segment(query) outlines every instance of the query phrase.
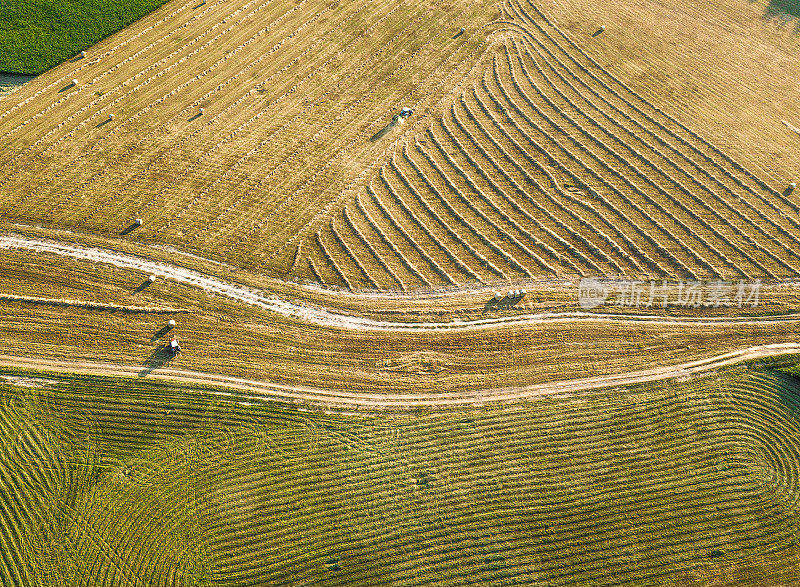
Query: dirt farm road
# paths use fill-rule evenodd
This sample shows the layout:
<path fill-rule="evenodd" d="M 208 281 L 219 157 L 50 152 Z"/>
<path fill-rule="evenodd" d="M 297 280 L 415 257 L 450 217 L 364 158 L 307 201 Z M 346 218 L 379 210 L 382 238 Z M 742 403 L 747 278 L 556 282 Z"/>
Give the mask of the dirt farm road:
<path fill-rule="evenodd" d="M 239 284 L 206 275 L 197 271 L 101 248 L 85 247 L 73 244 L 9 234 L 0 236 L 0 249 L 23 249 L 45 254 L 52 254 L 160 275 L 166 278 L 285 316 L 324 326 L 353 330 L 404 331 L 421 332 L 484 329 L 515 325 L 531 325 L 556 322 L 596 321 L 689 326 L 742 325 L 766 325 L 790 322 L 800 322 L 800 313 L 773 316 L 751 317 L 675 317 L 639 314 L 618 314 L 575 311 L 526 314 L 444 322 L 396 322 L 346 314 L 334 310 L 281 299 L 273 294 Z"/>
<path fill-rule="evenodd" d="M 512 402 L 549 395 L 568 395 L 588 390 L 632 385 L 646 382 L 687 377 L 710 372 L 739 362 L 770 357 L 800 351 L 800 343 L 781 343 L 744 348 L 708 358 L 675 365 L 603 376 L 550 382 L 531 385 L 442 394 L 374 394 L 286 385 L 201 372 L 176 369 L 167 367 L 151 371 L 139 366 L 0 355 L 0 366 L 18 368 L 125 377 L 139 377 L 190 384 L 210 385 L 219 389 L 208 389 L 207 393 L 234 397 L 239 401 L 272 401 L 320 407 L 338 411 L 375 412 L 412 410 L 419 407 L 442 409 L 465 407 L 477 407 L 496 402 Z"/>

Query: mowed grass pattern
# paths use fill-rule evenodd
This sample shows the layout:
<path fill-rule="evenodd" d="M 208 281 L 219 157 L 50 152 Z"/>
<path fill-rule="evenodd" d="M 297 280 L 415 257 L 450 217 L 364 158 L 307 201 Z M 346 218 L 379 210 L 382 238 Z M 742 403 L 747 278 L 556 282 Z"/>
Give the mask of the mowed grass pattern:
<path fill-rule="evenodd" d="M 723 568 L 737 570 L 740 583 L 765 584 L 771 568 L 796 569 L 795 536 L 800 510 L 800 383 L 786 374 L 740 368 L 684 383 L 666 383 L 457 414 L 384 415 L 378 418 L 315 415 L 265 406 L 253 400 L 219 399 L 162 383 L 62 376 L 40 388 L 2 385 L 0 476 L 0 571 L 6 584 L 137 585 L 394 584 L 656 584 L 701 571 L 708 578 Z"/>
<path fill-rule="evenodd" d="M 485 74 L 444 109 L 443 116 L 397 148 L 364 189 L 330 217 L 304 241 L 292 272 L 298 277 L 350 289 L 394 288 L 403 290 L 554 275 L 622 275 L 651 278 L 718 279 L 786 278 L 800 272 L 800 241 L 796 199 L 766 183 L 702 137 L 614 78 L 527 0 L 504 2 L 505 20 L 496 23 L 493 49 L 485 57 Z"/>

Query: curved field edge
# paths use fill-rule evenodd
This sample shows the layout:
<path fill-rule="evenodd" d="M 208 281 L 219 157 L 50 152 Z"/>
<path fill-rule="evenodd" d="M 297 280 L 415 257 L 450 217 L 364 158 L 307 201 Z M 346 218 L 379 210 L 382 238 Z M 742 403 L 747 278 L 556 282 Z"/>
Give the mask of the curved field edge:
<path fill-rule="evenodd" d="M 119 585 L 138 580 L 156 585 L 181 584 L 231 585 L 297 582 L 340 585 L 504 583 L 680 584 L 703 578 L 722 584 L 761 584 L 797 572 L 800 556 L 795 537 L 799 511 L 800 383 L 776 371 L 739 366 L 681 383 L 653 383 L 455 413 L 369 416 L 313 414 L 236 398 L 211 397 L 167 382 L 16 372 L 0 386 L 0 476 L 0 539 L 4 544 L 0 575 L 19 582 Z"/>
<path fill-rule="evenodd" d="M 533 306 L 520 299 L 512 302 L 491 298 L 484 303 L 482 315 L 477 317 L 451 316 L 449 322 L 443 309 L 448 303 L 442 301 L 448 292 L 441 292 L 439 314 L 446 319 L 434 320 L 414 321 L 421 311 L 410 312 L 409 316 L 400 311 L 389 312 L 383 319 L 339 311 L 333 308 L 282 298 L 268 291 L 259 290 L 228 279 L 221 279 L 203 272 L 170 263 L 157 262 L 142 256 L 129 255 L 112 250 L 81 246 L 59 241 L 32 239 L 18 235 L 0 235 L 0 250 L 29 251 L 36 255 L 57 256 L 134 271 L 147 275 L 151 283 L 158 278 L 167 279 L 213 295 L 224 297 L 289 318 L 296 319 L 320 326 L 353 330 L 420 331 L 468 330 L 563 321 L 639 321 L 644 323 L 689 325 L 742 324 L 793 322 L 800 316 L 794 313 L 772 309 L 749 311 L 749 298 L 743 315 L 731 316 L 729 308 L 723 307 L 720 312 L 704 306 L 700 315 L 669 316 L 652 313 L 649 306 L 642 311 L 602 312 L 554 311 L 544 307 L 539 313 L 522 313 L 524 309 L 531 310 Z M 549 289 L 556 290 L 555 297 L 573 288 L 573 284 L 566 281 L 551 284 Z M 377 294 L 361 296 L 365 303 L 382 301 L 383 297 Z M 778 289 L 795 285 L 795 279 L 768 285 Z M 763 296 L 760 301 L 763 307 L 765 301 L 776 303 L 770 296 Z M 147 289 L 149 283 L 139 284 L 137 292 Z M 408 297 L 421 305 L 424 298 Z M 478 290 L 475 294 L 487 296 L 490 292 Z M 683 281 L 670 282 L 677 289 Z M 752 307 L 759 306 L 758 293 Z M 451 295 L 457 298 L 461 292 L 455 291 Z M 532 291 L 531 295 L 539 295 L 540 291 Z M 187 310 L 175 310 L 177 314 Z"/>

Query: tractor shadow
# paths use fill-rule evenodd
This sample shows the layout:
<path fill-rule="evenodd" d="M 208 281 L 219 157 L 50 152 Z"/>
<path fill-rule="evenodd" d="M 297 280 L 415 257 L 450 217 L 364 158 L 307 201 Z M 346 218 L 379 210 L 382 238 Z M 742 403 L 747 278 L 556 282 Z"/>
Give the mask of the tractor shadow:
<path fill-rule="evenodd" d="M 151 282 L 147 279 L 146 279 L 135 289 L 135 293 L 138 293 L 143 291 L 148 288 L 151 284 Z"/>
<path fill-rule="evenodd" d="M 203 115 L 199 112 L 187 119 L 187 121 L 191 122 L 198 119 Z"/>
<path fill-rule="evenodd" d="M 139 225 L 135 223 L 133 223 L 120 232 L 121 237 L 122 236 L 127 235 L 134 231 Z"/>
<path fill-rule="evenodd" d="M 495 311 L 512 308 L 519 304 L 525 297 L 516 297 L 512 299 L 506 296 L 498 300 L 492 297 L 487 301 L 484 307 L 484 312 L 491 311 Z"/>
<path fill-rule="evenodd" d="M 394 127 L 398 125 L 398 120 L 392 120 L 383 128 L 376 133 L 370 138 L 370 142 L 376 142 L 382 138 L 391 131 Z"/>
<path fill-rule="evenodd" d="M 106 119 L 100 122 L 96 125 L 96 128 L 99 128 L 104 126 L 110 123 L 111 121 L 111 119 L 106 118 Z"/>
<path fill-rule="evenodd" d="M 70 82 L 70 83 L 66 85 L 59 90 L 59 93 L 62 93 L 67 91 L 72 88 L 76 87 L 75 84 L 74 84 Z"/>
<path fill-rule="evenodd" d="M 790 186 L 788 186 L 783 192 L 782 196 L 786 197 L 790 196 L 795 190 L 795 188 L 793 188 Z"/>
<path fill-rule="evenodd" d="M 452 38 L 452 39 L 456 39 L 464 35 L 464 31 L 458 31 Z"/>
<path fill-rule="evenodd" d="M 601 28 L 597 30 L 590 36 L 595 37 L 596 37 L 600 35 L 604 32 L 604 29 Z"/>
<path fill-rule="evenodd" d="M 143 363 L 144 369 L 138 373 L 138 377 L 145 377 L 155 370 L 169 363 L 171 357 L 166 349 L 166 345 L 160 345 L 155 348 L 147 359 Z"/>

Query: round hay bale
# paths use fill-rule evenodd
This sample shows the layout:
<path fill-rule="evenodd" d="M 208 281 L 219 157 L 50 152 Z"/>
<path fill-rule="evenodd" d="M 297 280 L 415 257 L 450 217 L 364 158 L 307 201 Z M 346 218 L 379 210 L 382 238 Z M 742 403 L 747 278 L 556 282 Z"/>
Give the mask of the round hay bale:
<path fill-rule="evenodd" d="M 461 27 L 460 32 L 461 33 L 463 34 L 465 31 L 465 27 Z"/>
<path fill-rule="evenodd" d="M 81 51 L 81 54 L 80 54 L 82 58 L 85 58 L 87 54 L 85 50 Z"/>
<path fill-rule="evenodd" d="M 494 295 L 495 300 L 499 300 L 503 297 L 501 292 L 497 291 Z"/>
<path fill-rule="evenodd" d="M 605 27 L 606 29 L 605 25 L 601 25 L 600 28 L 601 31 L 605 31 Z"/>
<path fill-rule="evenodd" d="M 176 322 L 174 319 L 170 319 L 168 322 L 168 325 L 170 328 L 174 328 L 176 326 Z"/>
<path fill-rule="evenodd" d="M 199 114 L 202 115 L 204 114 L 204 108 L 200 107 L 202 108 L 199 108 Z"/>
<path fill-rule="evenodd" d="M 148 280 L 151 284 L 152 283 L 156 281 L 156 275 L 152 274 L 150 276 L 149 274 Z"/>
<path fill-rule="evenodd" d="M 114 115 L 113 113 L 109 113 L 108 115 L 108 119 L 109 121 L 114 119 Z"/>
<path fill-rule="evenodd" d="M 136 226 L 140 226 L 143 224 L 143 220 L 139 218 L 135 219 L 135 224 Z"/>
<path fill-rule="evenodd" d="M 516 293 L 512 290 L 509 290 L 507 294 L 507 296 L 509 299 L 513 299 L 515 294 Z"/>
<path fill-rule="evenodd" d="M 78 81 L 77 79 L 72 79 L 72 84 L 73 86 L 77 86 L 79 82 Z"/>
<path fill-rule="evenodd" d="M 524 297 L 526 294 L 527 293 L 525 289 L 521 289 L 523 290 L 520 290 L 520 297 Z"/>
<path fill-rule="evenodd" d="M 789 184 L 789 188 L 792 190 L 796 189 L 797 185 L 796 182 L 792 182 L 790 183 Z"/>

